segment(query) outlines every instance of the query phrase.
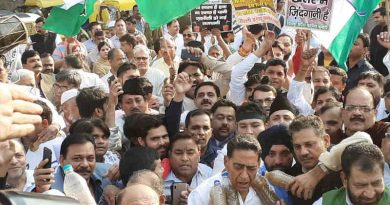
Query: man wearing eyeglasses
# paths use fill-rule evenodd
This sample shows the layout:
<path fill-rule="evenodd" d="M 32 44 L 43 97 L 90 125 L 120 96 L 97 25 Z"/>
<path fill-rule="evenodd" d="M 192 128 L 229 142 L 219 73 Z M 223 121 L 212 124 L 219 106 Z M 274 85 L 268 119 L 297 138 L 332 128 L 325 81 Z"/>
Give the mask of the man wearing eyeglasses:
<path fill-rule="evenodd" d="M 382 122 L 376 122 L 376 103 L 372 94 L 366 89 L 361 87 L 357 87 L 349 91 L 344 100 L 344 105 L 341 113 L 344 124 L 345 129 L 343 138 L 346 138 L 352 135 L 358 131 L 362 131 L 366 132 L 370 135 L 372 139 L 374 144 L 380 147 L 381 146 L 381 142 L 384 137 L 387 130 L 390 125 L 390 123 Z"/>

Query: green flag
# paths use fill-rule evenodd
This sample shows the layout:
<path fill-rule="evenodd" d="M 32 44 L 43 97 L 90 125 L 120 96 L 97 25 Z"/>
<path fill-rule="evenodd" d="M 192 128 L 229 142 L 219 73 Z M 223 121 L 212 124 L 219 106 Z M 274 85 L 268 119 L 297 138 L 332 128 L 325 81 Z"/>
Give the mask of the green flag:
<path fill-rule="evenodd" d="M 171 21 L 184 15 L 193 9 L 199 6 L 207 0 L 136 0 L 139 10 L 142 15 L 149 24 L 152 30 L 156 29 L 165 24 Z"/>
<path fill-rule="evenodd" d="M 60 6 L 53 7 L 47 20 L 43 27 L 43 29 L 49 30 L 59 34 L 62 34 L 69 37 L 77 35 L 80 31 L 81 26 L 86 22 L 89 17 L 93 12 L 94 8 L 95 0 L 68 0 L 64 5 Z"/>

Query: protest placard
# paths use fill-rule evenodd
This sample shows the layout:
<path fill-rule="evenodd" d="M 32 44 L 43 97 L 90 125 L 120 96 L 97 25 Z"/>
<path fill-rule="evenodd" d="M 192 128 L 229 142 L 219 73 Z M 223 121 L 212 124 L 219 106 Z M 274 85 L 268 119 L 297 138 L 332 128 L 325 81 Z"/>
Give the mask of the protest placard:
<path fill-rule="evenodd" d="M 235 16 L 237 24 L 242 25 L 249 25 L 263 23 L 270 23 L 280 28 L 280 23 L 277 17 L 274 1 L 272 0 L 232 0 L 235 10 Z"/>
<path fill-rule="evenodd" d="M 332 4 L 333 0 L 288 0 L 287 4 L 286 17 L 286 21 L 285 25 L 289 27 L 300 28 L 312 29 L 319 30 L 329 30 L 331 18 Z"/>
<path fill-rule="evenodd" d="M 202 28 L 210 30 L 214 28 L 217 28 L 223 32 L 227 32 L 232 30 L 232 8 L 231 4 L 202 4 L 202 5 L 191 11 L 191 19 L 193 32 L 200 32 Z"/>

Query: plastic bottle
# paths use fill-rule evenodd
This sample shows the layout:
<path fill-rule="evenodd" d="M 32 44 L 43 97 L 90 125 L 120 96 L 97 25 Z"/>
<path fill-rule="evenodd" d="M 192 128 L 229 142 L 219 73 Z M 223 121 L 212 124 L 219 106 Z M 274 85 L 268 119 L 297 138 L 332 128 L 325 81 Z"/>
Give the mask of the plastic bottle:
<path fill-rule="evenodd" d="M 218 180 L 215 180 L 214 182 L 214 186 L 210 191 L 210 205 L 227 205 L 226 197 L 226 193 L 225 190 L 221 184 L 222 183 Z"/>
<path fill-rule="evenodd" d="M 89 188 L 85 179 L 81 176 L 75 172 L 73 170 L 72 165 L 68 164 L 64 166 L 65 179 L 64 180 L 64 191 L 65 195 L 75 199 L 79 201 L 81 205 L 96 205 L 96 203 L 90 192 Z"/>

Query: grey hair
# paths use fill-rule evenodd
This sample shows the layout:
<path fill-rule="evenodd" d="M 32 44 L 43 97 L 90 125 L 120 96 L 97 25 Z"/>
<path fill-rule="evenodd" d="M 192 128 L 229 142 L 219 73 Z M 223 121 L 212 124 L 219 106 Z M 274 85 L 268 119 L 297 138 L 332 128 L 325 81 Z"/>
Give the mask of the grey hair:
<path fill-rule="evenodd" d="M 139 184 L 144 184 L 145 178 L 144 180 L 145 175 L 150 174 L 151 174 L 156 176 L 156 180 L 153 180 L 152 182 L 152 186 L 151 188 L 156 191 L 159 195 L 162 195 L 164 193 L 163 182 L 161 178 L 154 172 L 150 170 L 144 169 L 142 169 L 134 172 L 129 179 L 128 183 L 126 184 L 136 184 L 141 183 Z"/>
<path fill-rule="evenodd" d="M 16 84 L 21 79 L 27 77 L 31 77 L 29 78 L 35 79 L 35 75 L 33 71 L 26 69 L 20 69 L 16 70 L 16 71 L 12 73 L 11 78 L 11 82 Z"/>
<path fill-rule="evenodd" d="M 73 70 L 60 70 L 55 76 L 56 83 L 57 82 L 61 82 L 65 81 L 74 86 L 78 88 L 79 86 L 80 88 L 81 81 L 81 77 L 79 73 L 77 71 Z"/>
<path fill-rule="evenodd" d="M 138 45 L 136 45 L 133 50 L 134 55 L 137 53 L 142 51 L 146 53 L 149 58 L 150 54 L 150 51 L 147 46 L 140 44 Z"/>

